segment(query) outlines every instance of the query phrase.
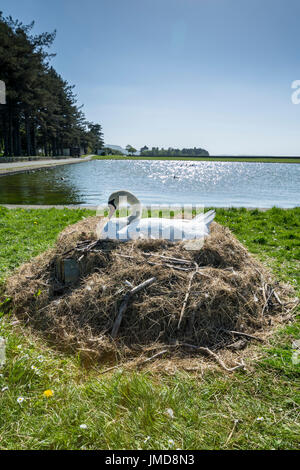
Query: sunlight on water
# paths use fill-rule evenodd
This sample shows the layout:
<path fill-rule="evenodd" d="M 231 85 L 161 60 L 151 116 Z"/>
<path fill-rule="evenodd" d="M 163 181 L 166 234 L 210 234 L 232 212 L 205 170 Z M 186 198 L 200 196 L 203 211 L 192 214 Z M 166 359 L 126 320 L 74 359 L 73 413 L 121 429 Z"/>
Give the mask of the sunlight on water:
<path fill-rule="evenodd" d="M 57 167 L 51 170 L 36 171 L 31 173 L 0 177 L 0 203 L 23 204 L 89 204 L 94 205 L 106 203 L 110 192 L 120 189 L 126 189 L 135 193 L 143 203 L 170 203 L 174 204 L 187 203 L 195 203 L 219 207 L 237 206 L 252 207 L 292 207 L 300 205 L 300 164 L 229 162 L 212 162 L 129 160 L 96 160 L 80 164 Z"/>

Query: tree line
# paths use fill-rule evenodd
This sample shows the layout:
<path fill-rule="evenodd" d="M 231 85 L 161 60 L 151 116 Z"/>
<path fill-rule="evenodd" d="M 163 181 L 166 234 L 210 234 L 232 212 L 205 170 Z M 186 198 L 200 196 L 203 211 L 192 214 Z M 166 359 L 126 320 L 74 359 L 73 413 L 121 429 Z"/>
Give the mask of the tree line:
<path fill-rule="evenodd" d="M 0 155 L 9 156 L 31 156 L 39 154 L 47 156 L 54 156 L 63 155 L 63 148 L 71 148 L 71 155 L 77 153 L 80 148 L 86 153 L 95 152 L 103 146 L 103 137 L 102 128 L 100 124 L 87 121 L 81 107 L 77 103 L 74 87 L 61 77 L 50 64 L 51 58 L 56 54 L 51 54 L 48 50 L 55 38 L 56 32 L 33 35 L 32 30 L 35 22 L 25 25 L 9 16 L 5 18 L 0 11 L 0 79 L 5 83 L 6 93 L 6 104 L 0 104 Z"/>
<path fill-rule="evenodd" d="M 155 147 L 151 147 L 151 151 L 146 145 L 139 150 L 139 155 L 144 156 L 177 156 L 209 156 L 209 152 L 204 149 L 195 147 L 191 148 L 175 149 L 171 147 L 167 149 Z M 109 155 L 118 154 L 122 154 L 122 152 L 109 148 L 105 148 L 103 154 Z M 133 156 L 138 150 L 131 145 L 129 143 L 126 147 L 128 154 Z"/>
<path fill-rule="evenodd" d="M 151 156 L 183 156 L 181 157 L 188 156 L 209 156 L 209 152 L 207 150 L 200 148 L 185 148 L 181 149 L 169 147 L 168 149 L 153 147 L 150 149 L 146 146 L 145 146 L 140 149 L 140 155 Z"/>

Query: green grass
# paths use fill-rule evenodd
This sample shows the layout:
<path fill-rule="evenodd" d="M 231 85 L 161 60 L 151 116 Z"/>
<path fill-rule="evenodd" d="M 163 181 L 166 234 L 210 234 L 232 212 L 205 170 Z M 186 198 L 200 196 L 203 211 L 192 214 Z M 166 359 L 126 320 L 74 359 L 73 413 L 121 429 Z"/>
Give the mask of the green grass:
<path fill-rule="evenodd" d="M 0 375 L 0 449 L 166 449 L 170 447 L 169 438 L 175 442 L 171 448 L 195 449 L 299 449 L 299 404 L 300 366 L 292 362 L 291 339 L 300 337 L 300 321 L 284 327 L 274 335 L 271 346 L 258 346 L 261 358 L 253 363 L 247 374 L 239 371 L 231 375 L 216 370 L 204 373 L 203 378 L 180 370 L 172 376 L 142 371 L 129 373 L 122 370 L 103 375 L 83 369 L 77 357 L 66 356 L 53 350 L 19 324 L 14 324 L 10 315 L 3 315 L 0 324 L 0 336 L 7 337 L 7 362 Z M 257 256 L 270 266 L 281 279 L 290 281 L 300 295 L 299 264 L 299 240 L 300 208 L 287 210 L 273 209 L 264 212 L 239 209 L 217 209 L 217 221 L 230 227 L 238 238 Z M 14 268 L 54 243 L 56 235 L 63 227 L 91 213 L 83 210 L 9 210 L 1 208 L 0 213 L 0 275 L 3 279 Z M 47 389 L 53 389 L 53 397 L 45 398 L 42 392 Z M 169 407 L 174 411 L 174 418 L 169 417 L 166 411 Z M 227 443 L 235 420 L 239 420 L 231 437 Z M 19 396 L 24 398 L 23 403 L 16 402 Z M 86 429 L 79 428 L 81 424 L 87 424 Z"/>
<path fill-rule="evenodd" d="M 23 209 L 9 210 L 0 205 L 0 284 L 4 277 L 7 273 L 24 262 L 44 251 L 54 242 L 59 232 L 68 225 L 76 222 L 85 216 L 93 213 L 82 209 L 71 210 L 66 209 L 60 210 L 52 209 L 46 210 L 42 209 L 38 210 L 27 210 Z"/>
<path fill-rule="evenodd" d="M 158 156 L 154 157 L 148 156 L 133 156 L 111 155 L 107 155 L 105 156 L 93 156 L 92 159 L 95 160 L 131 160 L 168 160 L 195 161 L 211 161 L 234 162 L 251 162 L 274 163 L 300 163 L 300 158 L 296 158 L 288 157 L 284 158 L 268 157 L 251 157 L 253 158 L 245 157 L 191 157 L 178 157 Z"/>

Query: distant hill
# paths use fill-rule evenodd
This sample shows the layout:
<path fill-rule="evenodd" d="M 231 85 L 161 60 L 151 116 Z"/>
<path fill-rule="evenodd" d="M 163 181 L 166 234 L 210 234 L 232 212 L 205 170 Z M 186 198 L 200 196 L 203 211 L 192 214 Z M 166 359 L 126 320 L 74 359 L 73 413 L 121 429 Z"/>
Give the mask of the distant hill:
<path fill-rule="evenodd" d="M 127 150 L 121 147 L 121 146 L 109 144 L 104 144 L 105 149 L 106 148 L 110 148 L 121 152 L 125 154 L 126 155 L 128 154 Z"/>

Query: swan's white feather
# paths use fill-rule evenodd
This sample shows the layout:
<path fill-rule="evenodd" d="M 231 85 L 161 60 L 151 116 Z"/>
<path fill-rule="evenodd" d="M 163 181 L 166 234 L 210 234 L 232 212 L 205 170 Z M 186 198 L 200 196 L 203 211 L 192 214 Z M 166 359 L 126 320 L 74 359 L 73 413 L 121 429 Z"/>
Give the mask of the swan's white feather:
<path fill-rule="evenodd" d="M 172 241 L 201 239 L 209 234 L 209 226 L 215 216 L 215 212 L 213 210 L 200 214 L 193 219 L 178 219 L 156 218 L 139 218 L 142 211 L 142 206 L 139 200 L 132 193 L 123 190 L 117 191 L 111 194 L 108 201 L 112 215 L 120 203 L 120 197 L 127 197 L 132 207 L 135 207 L 134 216 L 118 218 L 110 218 L 108 222 L 104 225 L 103 229 L 100 235 L 100 239 L 117 239 L 123 241 L 142 238 L 145 239 L 164 239 Z"/>
<path fill-rule="evenodd" d="M 166 239 L 171 241 L 188 240 L 202 238 L 209 234 L 209 226 L 214 217 L 214 213 L 207 213 L 208 215 L 202 213 L 200 218 L 190 220 L 182 219 L 150 218 L 142 218 L 128 225 L 126 224 L 127 218 L 114 219 L 110 220 L 105 226 L 101 235 L 101 239 L 117 239 L 123 241 L 142 238 L 143 239 Z"/>

